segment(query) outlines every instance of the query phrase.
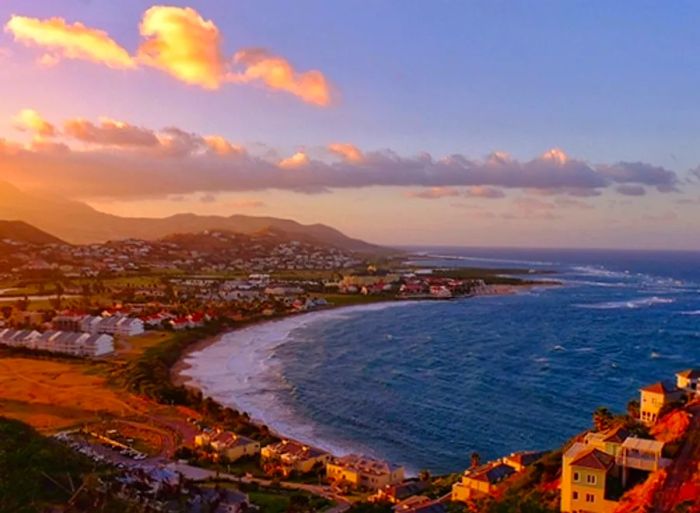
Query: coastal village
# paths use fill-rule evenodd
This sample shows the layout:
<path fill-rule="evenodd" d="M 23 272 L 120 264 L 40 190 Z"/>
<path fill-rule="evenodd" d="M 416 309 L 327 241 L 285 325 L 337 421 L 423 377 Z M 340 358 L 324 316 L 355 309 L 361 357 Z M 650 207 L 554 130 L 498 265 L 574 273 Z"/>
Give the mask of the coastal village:
<path fill-rule="evenodd" d="M 131 241 L 84 246 L 28 244 L 4 238 L 0 275 L 5 284 L 0 297 L 0 414 L 23 421 L 102 468 L 110 468 L 90 491 L 76 488 L 70 503 L 107 501 L 107 497 L 141 505 L 141 511 L 235 512 L 260 511 L 368 511 L 402 513 L 490 512 L 517 497 L 529 496 L 539 511 L 614 513 L 665 511 L 668 505 L 698 512 L 700 491 L 700 369 L 680 370 L 672 383 L 661 382 L 643 388 L 623 416 L 603 409 L 594 413 L 594 428 L 575 437 L 560 450 L 524 450 L 485 463 L 475 452 L 466 471 L 452 476 L 410 475 L 401 465 L 360 454 L 335 454 L 277 433 L 241 412 L 221 404 L 174 380 L 173 367 L 193 343 L 251 322 L 342 305 L 377 301 L 423 299 L 441 300 L 511 291 L 513 287 L 538 283 L 518 277 L 530 270 L 467 270 L 452 272 L 362 255 L 266 233 L 256 237 L 214 231 L 190 236 L 173 236 L 157 242 Z M 32 382 L 29 392 L 17 391 L 16 380 Z M 27 415 L 22 400 L 41 413 Z"/>

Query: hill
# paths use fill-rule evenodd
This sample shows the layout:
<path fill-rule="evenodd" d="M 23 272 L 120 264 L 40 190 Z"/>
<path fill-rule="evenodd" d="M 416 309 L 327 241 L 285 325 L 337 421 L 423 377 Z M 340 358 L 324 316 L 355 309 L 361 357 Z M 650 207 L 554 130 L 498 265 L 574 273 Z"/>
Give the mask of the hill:
<path fill-rule="evenodd" d="M 62 244 L 63 241 L 22 221 L 6 221 L 0 220 L 0 240 L 6 239 L 22 243 L 39 245 L 50 244 Z"/>
<path fill-rule="evenodd" d="M 185 213 L 163 218 L 140 218 L 122 217 L 101 212 L 84 203 L 57 197 L 24 192 L 6 182 L 0 182 L 0 219 L 15 219 L 22 220 L 72 243 L 81 244 L 103 242 L 110 240 L 134 239 L 156 240 L 174 233 L 197 233 L 209 230 L 222 230 L 246 234 L 252 234 L 271 229 L 283 233 L 289 238 L 315 242 L 345 250 L 366 253 L 390 253 L 392 250 L 349 237 L 334 228 L 321 224 L 304 225 L 292 220 L 276 218 L 240 215 L 224 216 L 207 216 Z"/>

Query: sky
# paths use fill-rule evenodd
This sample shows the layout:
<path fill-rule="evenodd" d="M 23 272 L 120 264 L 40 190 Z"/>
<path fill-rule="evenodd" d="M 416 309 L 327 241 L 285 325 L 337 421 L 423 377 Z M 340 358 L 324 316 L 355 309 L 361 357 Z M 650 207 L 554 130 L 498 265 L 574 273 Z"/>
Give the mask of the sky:
<path fill-rule="evenodd" d="M 3 0 L 0 13 L 0 178 L 26 189 L 38 189 L 87 202 L 101 210 L 127 216 L 163 216 L 180 213 L 268 215 L 331 225 L 353 236 L 383 244 L 700 249 L 700 31 L 700 3 L 677 1 L 670 10 L 662 2 L 377 0 L 213 1 L 169 2 L 86 0 Z"/>

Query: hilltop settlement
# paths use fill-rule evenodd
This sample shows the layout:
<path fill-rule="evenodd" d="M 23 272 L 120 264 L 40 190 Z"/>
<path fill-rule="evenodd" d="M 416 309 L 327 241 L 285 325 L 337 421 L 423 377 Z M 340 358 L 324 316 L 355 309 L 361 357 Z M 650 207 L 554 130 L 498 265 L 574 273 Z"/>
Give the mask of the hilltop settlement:
<path fill-rule="evenodd" d="M 530 511 L 595 512 L 700 511 L 700 369 L 680 370 L 672 383 L 661 382 L 644 388 L 623 415 L 601 408 L 593 414 L 593 427 L 554 451 L 524 450 L 484 463 L 476 452 L 460 474 L 433 477 L 428 470 L 410 477 L 402 466 L 358 454 L 333 454 L 270 429 L 243 412 L 225 406 L 178 382 L 174 368 L 188 349 L 221 333 L 252 322 L 319 309 L 377 301 L 440 300 L 513 292 L 517 287 L 553 284 L 528 269 L 430 268 L 398 252 L 376 254 L 353 251 L 268 228 L 252 235 L 219 230 L 171 235 L 154 240 L 126 240 L 74 246 L 22 223 L 0 229 L 0 511 L 103 511 L 268 512 L 301 511 L 415 513 Z"/>

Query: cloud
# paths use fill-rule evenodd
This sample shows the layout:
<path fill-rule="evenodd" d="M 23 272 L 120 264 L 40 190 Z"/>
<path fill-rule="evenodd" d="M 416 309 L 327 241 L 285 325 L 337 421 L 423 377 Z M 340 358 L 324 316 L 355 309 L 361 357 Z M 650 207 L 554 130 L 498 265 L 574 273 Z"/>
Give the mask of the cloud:
<path fill-rule="evenodd" d="M 568 208 L 575 208 L 585 210 L 590 210 L 595 208 L 591 205 L 582 201 L 569 198 L 557 198 L 555 201 L 556 205 L 561 207 Z"/>
<path fill-rule="evenodd" d="M 311 162 L 307 154 L 303 152 L 298 152 L 287 158 L 281 160 L 278 164 L 280 168 L 287 169 L 297 169 L 306 166 Z"/>
<path fill-rule="evenodd" d="M 643 196 L 647 193 L 644 187 L 640 185 L 619 185 L 615 190 L 620 194 L 628 196 Z"/>
<path fill-rule="evenodd" d="M 144 13 L 140 26 L 140 33 L 145 39 L 138 49 L 137 57 L 140 62 L 162 70 L 186 83 L 197 85 L 207 89 L 218 89 L 223 81 L 225 73 L 225 61 L 221 48 L 221 35 L 215 24 L 210 20 L 204 20 L 194 9 L 164 6 L 153 6 Z"/>
<path fill-rule="evenodd" d="M 213 203 L 217 201 L 217 196 L 211 193 L 208 193 L 203 195 L 198 200 L 202 203 Z"/>
<path fill-rule="evenodd" d="M 351 144 L 343 143 L 333 143 L 328 146 L 329 151 L 335 154 L 340 156 L 344 159 L 350 162 L 354 163 L 358 163 L 364 161 L 364 156 L 362 152 L 355 146 Z"/>
<path fill-rule="evenodd" d="M 41 58 L 56 61 L 62 58 L 73 59 L 81 59 L 105 65 L 112 68 L 126 69 L 135 67 L 135 63 L 127 51 L 101 30 L 87 27 L 79 22 L 69 24 L 64 19 L 57 17 L 42 20 L 37 18 L 18 16 L 12 16 L 5 26 L 5 31 L 11 33 L 16 41 L 29 45 L 34 45 L 49 49 L 50 53 Z"/>
<path fill-rule="evenodd" d="M 245 83 L 256 81 L 260 81 L 270 89 L 285 91 L 299 97 L 304 101 L 319 106 L 328 106 L 331 101 L 331 89 L 325 76 L 319 70 L 313 70 L 302 72 L 296 71 L 287 59 L 274 55 L 263 49 L 252 48 L 238 51 L 234 57 L 234 62 L 243 68 L 243 72 L 234 72 L 227 75 L 230 82 Z"/>
<path fill-rule="evenodd" d="M 207 147 L 217 154 L 220 155 L 240 154 L 246 151 L 242 146 L 233 144 L 224 137 L 216 135 L 210 135 L 203 138 L 203 139 Z"/>
<path fill-rule="evenodd" d="M 265 49 L 251 48 L 241 49 L 231 57 L 224 55 L 222 34 L 213 21 L 204 19 L 194 8 L 156 5 L 144 11 L 139 27 L 142 40 L 134 57 L 104 31 L 88 27 L 78 22 L 70 24 L 61 18 L 40 19 L 13 15 L 4 28 L 19 42 L 49 50 L 38 59 L 42 66 L 54 66 L 64 59 L 81 59 L 119 69 L 133 69 L 145 66 L 156 68 L 185 83 L 216 91 L 226 83 L 260 83 L 270 90 L 287 92 L 310 104 L 325 107 L 331 103 L 331 88 L 325 75 L 319 70 L 298 71 L 288 60 Z"/>
<path fill-rule="evenodd" d="M 247 151 L 219 136 L 204 136 L 174 127 L 154 130 L 103 118 L 99 123 L 83 120 L 66 123 L 66 131 L 55 138 L 66 147 L 60 158 L 46 147 L 29 148 L 5 142 L 0 148 L 0 166 L 5 180 L 34 185 L 40 183 L 71 196 L 86 198 L 163 196 L 192 193 L 249 191 L 271 189 L 316 193 L 335 189 L 380 186 L 403 187 L 417 190 L 411 197 L 424 198 L 458 196 L 463 187 L 465 197 L 497 198 L 507 190 L 538 191 L 549 196 L 593 196 L 609 188 L 628 186 L 648 187 L 651 182 L 658 188 L 675 187 L 679 180 L 674 172 L 660 168 L 662 172 L 629 174 L 622 177 L 609 172 L 616 164 L 593 165 L 574 158 L 553 158 L 551 154 L 524 161 L 508 158 L 478 160 L 457 154 L 437 159 L 427 153 L 410 156 L 402 156 L 390 150 L 362 151 L 362 161 L 313 158 L 303 150 L 283 159 L 266 150 Z M 88 147 L 69 148 L 74 141 L 86 142 Z"/>
<path fill-rule="evenodd" d="M 465 197 L 493 199 L 502 198 L 506 195 L 502 190 L 496 188 L 485 186 L 470 186 L 465 192 Z"/>
<path fill-rule="evenodd" d="M 415 191 L 407 192 L 405 196 L 413 198 L 430 199 L 438 199 L 448 197 L 453 197 L 461 195 L 457 189 L 445 187 L 434 187 L 420 191 Z"/>
<path fill-rule="evenodd" d="M 159 145 L 159 141 L 154 132 L 150 130 L 138 127 L 127 123 L 114 120 L 107 118 L 101 118 L 99 126 L 85 119 L 76 118 L 66 121 L 64 125 L 64 131 L 66 135 L 86 143 L 108 146 L 128 147 L 133 146 L 147 147 Z"/>
<path fill-rule="evenodd" d="M 48 137 L 52 137 L 56 135 L 56 130 L 54 126 L 43 118 L 38 112 L 32 109 L 22 109 L 14 119 L 14 126 L 19 130 L 32 132 L 39 136 Z"/>
<path fill-rule="evenodd" d="M 661 192 L 671 192 L 677 190 L 678 179 L 675 173 L 662 167 L 640 162 L 620 162 L 615 164 L 607 166 L 599 166 L 598 170 L 601 175 L 606 177 L 615 182 L 624 184 L 633 183 L 655 187 Z"/>
<path fill-rule="evenodd" d="M 253 209 L 265 207 L 266 205 L 264 201 L 253 199 L 243 199 L 229 202 L 225 205 L 232 208 L 243 209 Z"/>

